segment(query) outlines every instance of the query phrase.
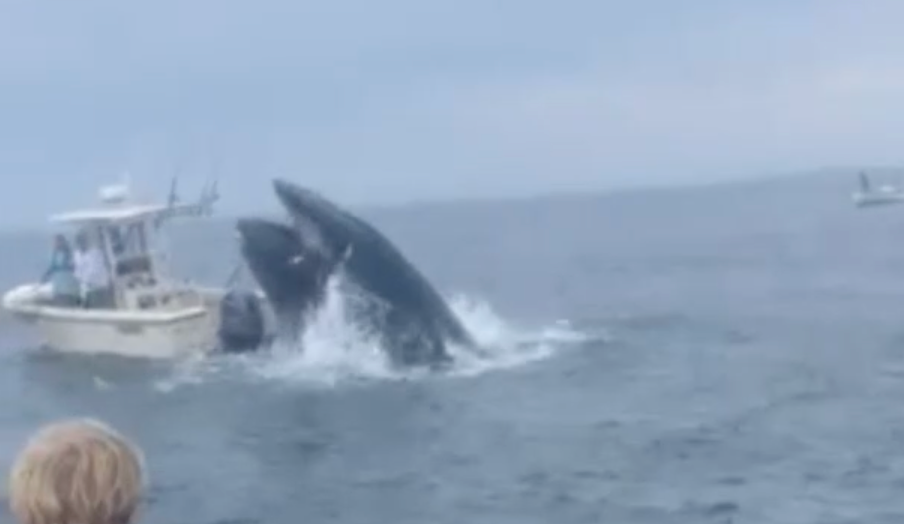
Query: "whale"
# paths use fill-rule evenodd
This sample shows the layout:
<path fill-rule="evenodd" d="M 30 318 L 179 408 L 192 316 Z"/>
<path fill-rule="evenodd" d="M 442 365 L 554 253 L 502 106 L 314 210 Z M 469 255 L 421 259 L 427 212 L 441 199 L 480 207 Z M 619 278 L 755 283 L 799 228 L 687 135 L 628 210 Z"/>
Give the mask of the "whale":
<path fill-rule="evenodd" d="M 385 235 L 367 222 L 314 191 L 284 179 L 274 179 L 273 188 L 288 217 L 286 224 L 260 219 L 241 219 L 238 228 L 243 240 L 243 254 L 257 282 L 288 330 L 296 329 L 303 324 L 305 316 L 322 305 L 327 281 L 340 272 L 357 298 L 352 313 L 357 320 L 366 324 L 370 332 L 377 336 L 391 364 L 397 367 L 425 367 L 436 369 L 451 364 L 450 344 L 472 349 L 476 346 L 474 339 L 437 290 Z"/>
<path fill-rule="evenodd" d="M 325 251 L 307 248 L 297 229 L 289 225 L 261 218 L 239 218 L 236 225 L 240 241 L 240 252 L 252 276 L 264 292 L 276 318 L 276 325 L 279 337 L 295 341 L 303 330 L 305 320 L 323 304 L 326 294 L 327 280 L 334 274 L 338 260 L 327 257 Z"/>

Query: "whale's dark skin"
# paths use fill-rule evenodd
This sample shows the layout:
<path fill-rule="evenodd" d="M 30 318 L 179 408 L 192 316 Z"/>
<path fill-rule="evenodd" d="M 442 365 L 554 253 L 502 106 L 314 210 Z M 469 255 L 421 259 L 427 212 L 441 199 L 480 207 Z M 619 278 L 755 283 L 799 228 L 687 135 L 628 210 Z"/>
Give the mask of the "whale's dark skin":
<path fill-rule="evenodd" d="M 298 231 L 293 227 L 266 219 L 242 218 L 237 223 L 241 244 L 240 248 L 244 259 L 254 278 L 263 290 L 277 317 L 277 323 L 283 337 L 295 338 L 302 330 L 304 320 L 324 302 L 327 281 L 334 271 L 338 260 L 324 258 L 322 251 L 307 249 Z"/>
<path fill-rule="evenodd" d="M 325 285 L 330 275 L 341 268 L 346 278 L 361 291 L 368 305 L 356 309 L 357 316 L 366 322 L 380 339 L 391 362 L 398 367 L 441 367 L 451 362 L 448 344 L 475 347 L 473 338 L 438 292 L 383 234 L 368 223 L 312 191 L 285 180 L 274 180 L 274 190 L 289 216 L 290 225 L 277 233 L 277 224 L 265 221 L 245 222 L 243 236 L 248 236 L 253 223 L 259 237 L 264 229 L 271 229 L 266 243 L 282 244 L 283 247 L 266 247 L 267 256 L 259 252 L 266 242 L 258 241 L 255 248 L 245 247 L 244 256 L 248 261 L 259 284 L 281 317 L 292 318 L 322 302 Z M 303 263 L 280 265 L 280 260 L 290 260 L 300 254 Z"/>

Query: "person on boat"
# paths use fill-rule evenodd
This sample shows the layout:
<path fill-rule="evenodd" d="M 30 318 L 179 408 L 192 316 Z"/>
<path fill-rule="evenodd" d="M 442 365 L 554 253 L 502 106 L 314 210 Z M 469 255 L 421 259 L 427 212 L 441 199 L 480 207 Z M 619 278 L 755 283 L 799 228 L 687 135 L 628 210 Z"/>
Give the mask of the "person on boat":
<path fill-rule="evenodd" d="M 84 308 L 106 308 L 112 306 L 112 290 L 110 286 L 109 275 L 103 255 L 99 247 L 90 241 L 87 233 L 81 232 L 77 238 L 77 246 L 78 250 L 75 255 L 75 273 L 80 284 Z"/>
<path fill-rule="evenodd" d="M 76 307 L 80 301 L 80 292 L 79 283 L 75 275 L 75 266 L 72 248 L 64 235 L 58 233 L 54 240 L 54 247 L 50 264 L 40 282 L 51 284 L 52 294 L 52 302 L 59 305 Z"/>

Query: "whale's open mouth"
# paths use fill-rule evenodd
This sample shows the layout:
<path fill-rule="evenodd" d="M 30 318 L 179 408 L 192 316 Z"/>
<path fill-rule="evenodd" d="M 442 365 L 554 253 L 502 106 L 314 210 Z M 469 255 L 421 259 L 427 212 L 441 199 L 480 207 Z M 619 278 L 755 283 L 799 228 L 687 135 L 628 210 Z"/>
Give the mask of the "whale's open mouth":
<path fill-rule="evenodd" d="M 291 225 L 276 221 L 272 222 L 264 219 L 242 219 L 236 224 L 235 233 L 244 256 L 260 259 L 281 260 L 289 265 L 296 266 L 304 262 L 308 248 L 303 241 L 303 236 Z"/>

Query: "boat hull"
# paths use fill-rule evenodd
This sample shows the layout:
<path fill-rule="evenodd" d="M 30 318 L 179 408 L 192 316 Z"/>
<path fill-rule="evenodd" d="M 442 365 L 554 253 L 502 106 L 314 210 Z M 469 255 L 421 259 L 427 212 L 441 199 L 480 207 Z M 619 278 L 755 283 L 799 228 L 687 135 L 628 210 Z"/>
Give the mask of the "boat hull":
<path fill-rule="evenodd" d="M 89 354 L 114 354 L 128 357 L 172 359 L 207 353 L 216 349 L 218 323 L 213 312 L 201 310 L 165 318 L 147 319 L 136 315 L 131 319 L 107 318 L 101 313 L 91 318 L 79 317 L 58 308 L 46 308 L 42 311 L 12 312 L 17 317 L 34 326 L 43 347 L 56 351 Z"/>
<path fill-rule="evenodd" d="M 219 314 L 214 302 L 218 294 L 207 295 L 193 307 L 185 307 L 162 311 L 124 311 L 75 308 L 38 304 L 24 298 L 29 294 L 20 289 L 9 293 L 4 301 L 4 308 L 20 321 L 32 327 L 40 339 L 40 345 L 51 350 L 70 353 L 93 354 L 112 354 L 128 357 L 159 359 L 173 359 L 208 353 L 216 349 L 218 344 L 217 332 L 219 324 Z"/>
<path fill-rule="evenodd" d="M 868 207 L 874 207 L 900 204 L 904 203 L 904 193 L 892 192 L 894 193 L 855 193 L 852 198 L 856 206 L 861 208 Z"/>

